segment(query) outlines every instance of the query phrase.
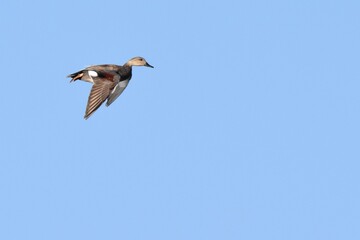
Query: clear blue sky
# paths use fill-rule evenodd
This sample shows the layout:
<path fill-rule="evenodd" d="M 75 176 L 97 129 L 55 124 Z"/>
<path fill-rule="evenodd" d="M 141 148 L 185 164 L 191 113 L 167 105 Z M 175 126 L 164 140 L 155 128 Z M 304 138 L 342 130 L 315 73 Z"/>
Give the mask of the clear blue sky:
<path fill-rule="evenodd" d="M 277 240 L 360 239 L 360 73 L 360 1 L 293 1 L 227 1 L 84 1 L 3 1 L 0 11 L 1 80 L 2 86 L 0 131 L 0 240 L 95 240 L 99 239 L 154 240 L 240 240 Z M 129 86 L 110 108 L 103 106 L 86 122 L 83 117 L 91 85 L 84 82 L 69 83 L 65 76 L 88 65 L 108 63 L 122 64 L 130 58 L 140 55 L 156 68 L 135 68 Z"/>

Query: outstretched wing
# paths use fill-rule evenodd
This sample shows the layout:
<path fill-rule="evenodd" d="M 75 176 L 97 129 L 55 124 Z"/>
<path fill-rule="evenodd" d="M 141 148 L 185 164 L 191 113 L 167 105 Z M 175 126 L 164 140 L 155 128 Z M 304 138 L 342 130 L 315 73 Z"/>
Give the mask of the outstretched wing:
<path fill-rule="evenodd" d="M 84 118 L 86 119 L 90 117 L 102 104 L 109 96 L 119 82 L 119 78 L 121 78 L 116 73 L 112 72 L 89 71 L 89 74 L 92 78 L 94 83 L 89 96 L 85 114 Z"/>
<path fill-rule="evenodd" d="M 124 80 L 119 82 L 114 89 L 110 94 L 106 103 L 106 106 L 110 106 L 121 94 L 125 89 L 127 86 L 129 82 L 129 80 Z"/>

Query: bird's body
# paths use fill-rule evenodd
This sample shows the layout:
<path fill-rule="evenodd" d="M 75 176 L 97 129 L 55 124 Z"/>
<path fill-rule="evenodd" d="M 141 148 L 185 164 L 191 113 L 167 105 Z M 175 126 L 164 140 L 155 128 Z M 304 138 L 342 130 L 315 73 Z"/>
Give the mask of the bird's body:
<path fill-rule="evenodd" d="M 147 63 L 145 59 L 141 57 L 136 57 L 131 59 L 122 66 L 110 64 L 98 65 L 93 65 L 72 74 L 68 75 L 68 77 L 72 78 L 70 82 L 78 80 L 89 82 L 93 84 L 89 97 L 84 118 L 87 119 L 92 114 L 107 100 L 106 106 L 108 106 L 116 100 L 121 94 L 127 86 L 132 76 L 132 66 L 141 66 L 154 67 Z"/>

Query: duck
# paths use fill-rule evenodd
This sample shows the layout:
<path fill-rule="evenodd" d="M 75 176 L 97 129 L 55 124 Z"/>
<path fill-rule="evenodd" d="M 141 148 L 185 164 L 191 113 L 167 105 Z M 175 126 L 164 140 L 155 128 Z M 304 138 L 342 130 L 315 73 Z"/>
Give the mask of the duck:
<path fill-rule="evenodd" d="M 132 66 L 143 66 L 153 68 L 143 57 L 133 57 L 121 66 L 113 64 L 92 65 L 74 73 L 68 75 L 67 77 L 71 78 L 70 83 L 79 80 L 91 83 L 93 85 L 89 95 L 85 113 L 84 118 L 86 121 L 106 100 L 106 107 L 110 106 L 122 93 L 128 85 L 132 77 Z"/>

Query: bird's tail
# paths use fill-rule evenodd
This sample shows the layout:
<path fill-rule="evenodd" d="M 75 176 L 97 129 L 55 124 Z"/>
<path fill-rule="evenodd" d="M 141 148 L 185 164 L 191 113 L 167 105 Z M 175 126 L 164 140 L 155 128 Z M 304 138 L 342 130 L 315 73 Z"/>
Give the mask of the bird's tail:
<path fill-rule="evenodd" d="M 76 72 L 71 74 L 66 77 L 71 78 L 73 78 L 69 81 L 72 82 L 73 82 L 77 80 L 82 78 L 84 74 L 83 71 L 83 70 Z"/>

